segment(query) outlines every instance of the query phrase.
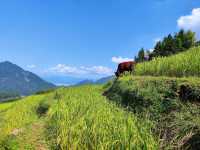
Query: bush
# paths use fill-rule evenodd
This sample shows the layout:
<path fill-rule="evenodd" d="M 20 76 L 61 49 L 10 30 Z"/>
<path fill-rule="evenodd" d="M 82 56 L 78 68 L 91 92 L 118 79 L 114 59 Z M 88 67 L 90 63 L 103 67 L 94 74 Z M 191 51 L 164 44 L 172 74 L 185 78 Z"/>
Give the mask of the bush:
<path fill-rule="evenodd" d="M 36 92 L 35 95 L 38 95 L 47 94 L 55 91 L 55 88 L 50 88 L 52 89 L 43 90 Z"/>
<path fill-rule="evenodd" d="M 41 101 L 43 102 L 39 102 L 41 103 L 39 104 L 37 109 L 37 113 L 39 117 L 44 116 L 47 112 L 50 106 L 50 104 L 45 101 Z"/>

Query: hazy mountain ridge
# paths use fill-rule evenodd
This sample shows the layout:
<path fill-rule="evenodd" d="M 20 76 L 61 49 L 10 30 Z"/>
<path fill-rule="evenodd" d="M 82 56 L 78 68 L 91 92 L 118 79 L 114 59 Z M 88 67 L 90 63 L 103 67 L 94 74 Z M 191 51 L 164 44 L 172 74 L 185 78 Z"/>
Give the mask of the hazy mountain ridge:
<path fill-rule="evenodd" d="M 79 85 L 92 84 L 103 84 L 115 78 L 113 77 L 115 76 L 107 76 L 109 77 L 104 77 L 97 80 L 92 80 L 88 79 L 81 81 L 75 85 Z"/>
<path fill-rule="evenodd" d="M 51 83 L 45 81 L 36 75 L 31 72 L 23 70 L 22 68 L 8 61 L 6 61 L 0 63 L 0 92 L 12 92 L 19 93 L 19 95 L 27 95 L 32 94 L 38 91 L 43 90 L 44 90 L 55 87 L 55 85 Z"/>

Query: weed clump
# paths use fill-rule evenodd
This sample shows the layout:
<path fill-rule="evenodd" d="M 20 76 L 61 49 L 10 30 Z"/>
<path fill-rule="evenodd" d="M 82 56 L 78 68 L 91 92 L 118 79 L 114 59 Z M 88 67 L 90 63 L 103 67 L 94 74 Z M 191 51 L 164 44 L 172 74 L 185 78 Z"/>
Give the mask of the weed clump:
<path fill-rule="evenodd" d="M 44 116 L 47 112 L 50 106 L 51 105 L 47 102 L 45 101 L 41 101 L 43 102 L 40 102 L 38 106 L 36 111 L 39 117 Z"/>

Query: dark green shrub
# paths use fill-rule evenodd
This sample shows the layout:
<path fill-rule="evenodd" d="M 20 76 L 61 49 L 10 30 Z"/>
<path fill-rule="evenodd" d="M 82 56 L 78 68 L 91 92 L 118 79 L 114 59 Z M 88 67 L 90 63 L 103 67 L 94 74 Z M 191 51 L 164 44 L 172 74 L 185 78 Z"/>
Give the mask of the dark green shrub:
<path fill-rule="evenodd" d="M 192 86 L 189 84 L 181 84 L 179 88 L 178 94 L 179 92 L 179 98 L 184 101 L 196 101 L 200 102 L 200 87 Z"/>
<path fill-rule="evenodd" d="M 52 88 L 47 90 L 42 90 L 35 93 L 37 95 L 45 94 L 50 93 L 56 90 L 54 89 L 56 88 Z"/>
<path fill-rule="evenodd" d="M 194 150 L 199 150 L 200 148 L 200 133 L 196 134 L 195 134 L 190 137 L 187 137 L 187 139 L 185 139 L 184 143 L 181 147 L 181 149 Z"/>
<path fill-rule="evenodd" d="M 45 101 L 42 101 L 38 106 L 36 111 L 39 117 L 44 116 L 47 112 L 50 106 L 50 104 Z"/>

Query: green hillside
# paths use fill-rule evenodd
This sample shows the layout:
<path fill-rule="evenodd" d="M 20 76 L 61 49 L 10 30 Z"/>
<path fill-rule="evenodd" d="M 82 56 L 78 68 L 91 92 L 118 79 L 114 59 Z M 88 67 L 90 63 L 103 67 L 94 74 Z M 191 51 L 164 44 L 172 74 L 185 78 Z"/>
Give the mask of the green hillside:
<path fill-rule="evenodd" d="M 130 112 L 127 112 L 113 103 L 108 101 L 105 97 L 102 96 L 102 87 L 98 86 L 80 86 L 82 87 L 62 88 L 49 93 L 30 96 L 21 100 L 10 103 L 4 103 L 0 104 L 0 149 L 21 149 L 19 150 L 28 149 L 85 149 L 149 149 L 156 150 L 158 144 L 155 138 L 151 133 L 151 125 L 150 121 L 144 119 L 140 120 Z"/>
<path fill-rule="evenodd" d="M 108 86 L 105 93 L 110 100 L 115 102 L 129 111 L 132 112 L 140 118 L 150 120 L 153 125 L 152 129 L 153 133 L 159 140 L 159 145 L 160 149 L 191 149 L 200 148 L 200 121 L 199 117 L 200 111 L 200 78 L 174 78 L 164 77 L 136 76 L 138 77 L 130 76 L 124 76 L 114 82 L 112 86 Z"/>
<path fill-rule="evenodd" d="M 142 75 L 161 76 L 181 77 L 196 76 L 200 77 L 200 47 L 194 47 L 185 52 L 179 53 L 179 54 L 168 57 L 158 57 L 149 62 L 145 62 L 137 64 L 135 69 L 134 72 L 135 75 Z"/>
<path fill-rule="evenodd" d="M 50 149 L 59 150 L 83 149 L 87 150 L 100 149 L 121 149 L 147 150 L 166 149 L 200 149 L 200 121 L 199 117 L 200 111 L 200 80 L 199 76 L 200 70 L 200 47 L 172 56 L 161 58 L 157 58 L 153 61 L 141 63 L 137 65 L 133 74 L 125 74 L 117 79 L 113 79 L 103 86 L 97 85 L 89 85 L 54 89 L 47 91 L 41 91 L 34 95 L 15 101 L 0 103 L 0 149 L 5 150 L 46 150 Z"/>

